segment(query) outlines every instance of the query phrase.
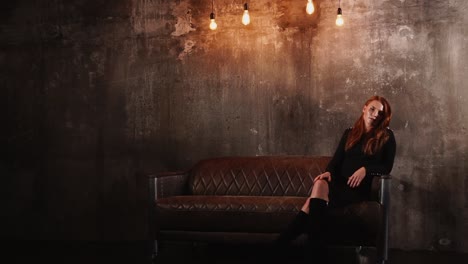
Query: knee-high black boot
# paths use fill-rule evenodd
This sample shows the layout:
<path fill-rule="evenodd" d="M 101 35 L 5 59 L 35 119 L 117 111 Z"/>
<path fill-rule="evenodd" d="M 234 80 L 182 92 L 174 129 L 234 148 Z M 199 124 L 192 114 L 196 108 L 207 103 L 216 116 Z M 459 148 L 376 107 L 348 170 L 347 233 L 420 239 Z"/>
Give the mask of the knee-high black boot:
<path fill-rule="evenodd" d="M 326 232 L 327 203 L 325 200 L 317 198 L 311 198 L 309 204 L 310 211 L 309 213 L 307 234 L 308 233 L 307 257 L 311 262 L 308 263 L 326 263 L 326 242 L 325 238 Z"/>
<path fill-rule="evenodd" d="M 286 230 L 281 233 L 274 243 L 273 254 L 269 253 L 269 257 L 272 258 L 272 263 L 285 263 L 285 260 L 291 259 L 291 257 L 299 257 L 294 246 L 290 242 L 301 234 L 306 232 L 306 228 L 308 223 L 308 219 L 309 215 L 301 210 L 289 224 Z"/>
<path fill-rule="evenodd" d="M 306 226 L 308 223 L 308 214 L 301 210 L 289 224 L 286 230 L 281 233 L 276 241 L 277 245 L 286 245 L 297 237 L 301 234 L 305 232 L 306 232 Z"/>

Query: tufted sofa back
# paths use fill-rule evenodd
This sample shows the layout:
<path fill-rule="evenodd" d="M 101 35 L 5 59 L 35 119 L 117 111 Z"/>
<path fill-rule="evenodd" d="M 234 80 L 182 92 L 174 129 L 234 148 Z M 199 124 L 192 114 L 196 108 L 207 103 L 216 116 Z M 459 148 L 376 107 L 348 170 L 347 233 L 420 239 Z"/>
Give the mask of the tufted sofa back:
<path fill-rule="evenodd" d="M 285 157 L 279 156 L 263 156 L 261 157 L 228 157 L 204 160 L 195 165 L 189 173 L 189 189 L 192 195 L 218 195 L 271 196 L 309 196 L 313 183 L 313 178 L 324 171 L 331 157 L 325 157 L 289 156 Z"/>

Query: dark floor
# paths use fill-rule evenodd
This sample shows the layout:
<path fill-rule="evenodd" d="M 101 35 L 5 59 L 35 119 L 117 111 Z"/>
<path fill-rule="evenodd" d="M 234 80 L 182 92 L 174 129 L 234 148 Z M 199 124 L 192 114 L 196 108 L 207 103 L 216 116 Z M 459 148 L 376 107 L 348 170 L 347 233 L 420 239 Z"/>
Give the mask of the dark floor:
<path fill-rule="evenodd" d="M 150 250 L 146 242 L 107 242 L 31 241 L 27 242 L 11 241 L 2 246 L 3 258 L 9 260 L 1 263 L 62 263 L 66 264 L 121 263 L 127 263 L 136 264 L 141 263 L 152 264 Z M 266 258 L 266 256 L 273 256 L 278 252 L 272 252 L 272 248 L 257 246 L 219 246 L 176 244 L 162 246 L 153 263 L 161 264 L 184 263 L 188 264 L 193 263 L 241 264 L 256 263 L 304 263 L 303 259 L 295 252 L 284 259 L 278 258 Z M 425 264 L 468 263 L 468 254 L 450 252 L 416 251 L 390 250 L 389 263 L 396 264 L 424 263 Z M 327 254 L 330 263 L 362 264 L 375 263 L 375 250 L 368 248 L 363 248 L 358 254 L 354 248 L 331 249 Z"/>
<path fill-rule="evenodd" d="M 300 263 L 312 263 L 298 248 L 287 254 L 279 254 L 270 247 L 252 246 L 208 246 L 204 245 L 194 246 L 182 245 L 167 245 L 161 249 L 156 259 L 156 263 L 166 264 L 167 263 L 209 263 L 232 264 L 237 263 L 241 264 L 260 263 L 289 263 L 293 264 Z M 389 254 L 389 263 L 394 264 L 413 264 L 418 263 L 431 264 L 468 263 L 468 254 L 452 252 L 418 251 L 407 251 L 392 249 Z M 365 264 L 377 262 L 377 255 L 374 248 L 332 248 L 327 251 L 327 264 L 341 263 L 352 264 Z M 275 256 L 272 258 L 268 257 Z"/>

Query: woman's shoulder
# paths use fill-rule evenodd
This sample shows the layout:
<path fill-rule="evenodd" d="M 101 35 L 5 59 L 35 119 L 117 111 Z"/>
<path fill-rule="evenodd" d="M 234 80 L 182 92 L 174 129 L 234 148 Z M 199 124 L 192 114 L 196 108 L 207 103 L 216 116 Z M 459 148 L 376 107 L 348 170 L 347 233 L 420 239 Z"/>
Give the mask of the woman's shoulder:
<path fill-rule="evenodd" d="M 394 136 L 394 134 L 393 130 L 389 127 L 388 126 L 385 130 L 387 134 L 388 132 L 388 135 L 393 136 Z"/>
<path fill-rule="evenodd" d="M 388 127 L 387 126 L 386 130 L 385 130 L 388 136 L 388 141 L 386 142 L 393 142 L 395 143 L 396 141 L 394 133 L 392 129 Z"/>
<path fill-rule="evenodd" d="M 347 137 L 348 134 L 352 131 L 353 127 L 349 127 L 345 129 L 343 133 L 343 136 L 346 137 Z"/>

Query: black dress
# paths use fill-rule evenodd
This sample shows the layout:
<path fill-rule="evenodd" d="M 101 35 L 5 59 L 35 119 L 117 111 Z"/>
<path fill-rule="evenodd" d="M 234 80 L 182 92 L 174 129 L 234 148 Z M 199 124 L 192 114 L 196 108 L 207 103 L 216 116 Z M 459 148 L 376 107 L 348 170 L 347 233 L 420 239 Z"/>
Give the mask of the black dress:
<path fill-rule="evenodd" d="M 361 139 L 358 143 L 349 150 L 345 151 L 345 146 L 347 138 L 352 128 L 349 128 L 345 130 L 333 157 L 327 167 L 327 171 L 331 173 L 332 180 L 329 185 L 329 207 L 342 207 L 354 203 L 370 199 L 372 180 L 374 176 L 387 174 L 391 172 L 393 166 L 396 149 L 396 142 L 392 130 L 388 129 L 385 131 L 389 134 L 389 138 L 380 151 L 372 155 L 366 155 L 362 150 L 365 139 Z M 352 188 L 347 185 L 348 178 L 361 167 L 365 167 L 366 171 L 366 175 L 358 187 Z"/>

